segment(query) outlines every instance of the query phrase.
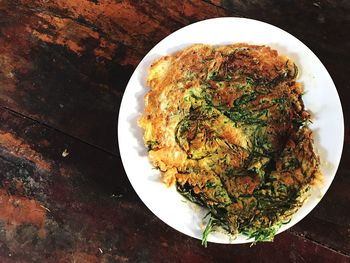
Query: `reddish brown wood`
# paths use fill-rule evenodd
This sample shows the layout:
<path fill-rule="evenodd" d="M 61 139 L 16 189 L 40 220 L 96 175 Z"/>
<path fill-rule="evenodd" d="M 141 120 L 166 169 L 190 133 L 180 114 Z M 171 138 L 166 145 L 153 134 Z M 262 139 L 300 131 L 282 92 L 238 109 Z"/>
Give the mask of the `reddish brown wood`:
<path fill-rule="evenodd" d="M 60 0 L 56 1 L 2 0 L 0 6 L 0 262 L 237 262 L 350 262 L 350 196 L 349 191 L 350 137 L 349 126 L 350 108 L 346 101 L 349 95 L 349 90 L 350 6 L 347 1 L 290 1 L 188 0 L 174 1 Z M 276 237 L 275 243 L 259 244 L 251 248 L 247 245 L 236 246 L 211 244 L 204 250 L 199 241 L 185 236 L 168 227 L 147 210 L 129 184 L 118 155 L 116 137 L 117 115 L 122 94 L 135 66 L 151 47 L 168 34 L 192 22 L 212 17 L 230 15 L 247 17 L 262 20 L 283 28 L 303 41 L 318 55 L 332 75 L 343 103 L 346 131 L 343 158 L 335 179 L 329 191 L 312 213 L 289 231 Z M 65 148 L 69 154 L 63 158 Z"/>
<path fill-rule="evenodd" d="M 0 103 L 12 109 L 95 145 L 117 154 L 117 146 L 115 142 L 117 118 L 120 101 L 127 82 L 135 67 L 145 54 L 158 42 L 173 31 L 189 23 L 214 16 L 225 16 L 226 12 L 201 1 L 145 1 L 141 3 L 133 1 L 118 1 L 110 0 L 98 1 L 76 0 L 45 1 L 3 0 L 0 6 L 0 87 Z"/>
<path fill-rule="evenodd" d="M 1 185 L 0 190 L 0 262 L 217 262 L 349 262 L 350 258 L 344 254 L 334 251 L 307 238 L 288 232 L 278 235 L 273 243 L 258 244 L 252 247 L 248 245 L 222 245 L 210 243 L 208 248 L 201 247 L 200 241 L 186 236 L 170 228 L 154 216 L 139 200 L 126 178 L 118 158 L 70 137 L 6 110 L 0 109 L 0 170 L 7 171 L 0 174 Z M 61 156 L 66 148 L 68 153 L 66 157 Z"/>

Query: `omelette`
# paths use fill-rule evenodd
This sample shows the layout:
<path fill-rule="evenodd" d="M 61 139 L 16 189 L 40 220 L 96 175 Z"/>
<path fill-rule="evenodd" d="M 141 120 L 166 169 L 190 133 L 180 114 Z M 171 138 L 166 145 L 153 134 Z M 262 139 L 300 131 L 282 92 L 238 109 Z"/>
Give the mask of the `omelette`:
<path fill-rule="evenodd" d="M 303 203 L 312 184 L 320 173 L 318 156 L 314 153 L 312 133 L 308 126 L 310 115 L 305 109 L 302 99 L 303 87 L 297 81 L 298 69 L 292 60 L 267 46 L 239 43 L 230 45 L 216 46 L 197 44 L 187 48 L 173 55 L 161 57 L 150 66 L 147 82 L 149 90 L 144 99 L 145 107 L 143 114 L 138 122 L 144 131 L 144 143 L 148 150 L 148 155 L 153 166 L 160 170 L 163 182 L 169 186 L 176 184 L 177 191 L 191 201 L 209 210 L 210 219 L 203 233 L 203 242 L 205 246 L 209 232 L 223 230 L 232 235 L 243 234 L 256 241 L 271 241 L 281 225 L 289 221 L 291 217 Z"/>

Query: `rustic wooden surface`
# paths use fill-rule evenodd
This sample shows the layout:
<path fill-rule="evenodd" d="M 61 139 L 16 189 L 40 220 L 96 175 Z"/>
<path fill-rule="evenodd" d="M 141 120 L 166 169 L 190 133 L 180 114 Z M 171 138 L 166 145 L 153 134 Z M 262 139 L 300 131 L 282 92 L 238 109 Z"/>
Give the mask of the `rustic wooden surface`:
<path fill-rule="evenodd" d="M 179 1 L 55 0 L 0 0 L 0 243 L 0 262 L 350 262 L 350 173 L 349 126 L 350 108 L 347 103 L 350 87 L 348 80 L 350 65 L 350 1 L 293 1 L 183 0 Z M 241 16 L 265 21 L 287 30 L 308 45 L 324 63 L 334 80 L 343 104 L 346 132 L 342 161 L 334 181 L 329 191 L 312 213 L 290 230 L 277 236 L 274 242 L 254 246 L 209 244 L 208 248 L 203 248 L 199 241 L 188 237 L 170 228 L 158 219 L 145 207 L 128 182 L 119 157 L 116 135 L 117 116 L 122 95 L 128 80 L 137 64 L 152 46 L 175 30 L 196 21 L 218 16 Z"/>

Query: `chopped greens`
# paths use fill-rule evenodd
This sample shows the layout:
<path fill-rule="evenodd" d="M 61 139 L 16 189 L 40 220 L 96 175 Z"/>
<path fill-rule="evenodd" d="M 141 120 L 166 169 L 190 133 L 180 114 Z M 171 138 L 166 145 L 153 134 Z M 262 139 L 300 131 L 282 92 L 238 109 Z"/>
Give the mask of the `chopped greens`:
<path fill-rule="evenodd" d="M 190 201 L 208 209 L 210 217 L 202 235 L 202 245 L 206 247 L 210 234 L 221 228 L 231 235 L 242 234 L 254 240 L 253 244 L 263 241 L 272 241 L 282 224 L 286 223 L 303 203 L 305 195 L 315 177 L 319 174 L 319 161 L 313 150 L 312 134 L 307 124 L 310 120 L 310 115 L 304 108 L 302 97 L 303 90 L 297 81 L 298 69 L 293 62 L 266 46 L 256 46 L 244 44 L 217 47 L 205 46 L 186 49 L 173 57 L 174 61 L 165 81 L 153 81 L 152 77 L 160 74 L 150 74 L 151 91 L 149 95 L 159 99 L 149 99 L 146 111 L 152 119 L 142 118 L 141 125 L 145 130 L 145 143 L 148 148 L 152 163 L 168 176 L 172 176 L 176 184 L 177 191 Z M 166 98 L 166 109 L 162 110 L 157 103 L 163 103 L 162 98 Z"/>

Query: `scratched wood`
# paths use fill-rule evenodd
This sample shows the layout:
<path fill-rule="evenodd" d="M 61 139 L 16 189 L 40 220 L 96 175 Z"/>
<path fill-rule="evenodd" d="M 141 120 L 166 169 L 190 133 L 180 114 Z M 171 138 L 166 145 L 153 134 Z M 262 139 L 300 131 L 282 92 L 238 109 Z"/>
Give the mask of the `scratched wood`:
<path fill-rule="evenodd" d="M 210 243 L 208 248 L 203 248 L 198 240 L 186 236 L 170 228 L 154 216 L 140 201 L 127 180 L 118 157 L 104 152 L 64 134 L 4 109 L 0 109 L 0 171 L 7 171 L 0 174 L 0 262 L 195 262 L 349 262 L 350 258 L 346 255 L 335 251 L 292 232 L 286 232 L 276 237 L 274 242 L 261 244 L 251 247 L 247 245 L 220 245 Z M 63 151 L 68 155 L 62 156 Z"/>
<path fill-rule="evenodd" d="M 350 3 L 345 1 L 209 1 L 161 1 L 63 0 L 53 1 L 1 0 L 0 5 L 0 232 L 0 262 L 225 262 L 229 261 L 256 262 L 350 262 L 350 214 L 349 175 L 350 151 L 348 146 L 350 138 L 348 122 L 350 108 L 346 101 L 350 87 L 347 80 L 349 73 L 350 49 Z M 203 249 L 198 241 L 187 237 L 169 228 L 146 209 L 128 182 L 118 155 L 116 137 L 116 123 L 120 100 L 127 81 L 136 65 L 153 45 L 178 28 L 196 21 L 217 16 L 242 16 L 262 20 L 281 27 L 299 38 L 317 54 L 330 72 L 343 102 L 346 132 L 343 159 L 335 179 L 329 191 L 312 213 L 286 233 L 279 235 L 273 244 L 260 244 L 250 249 L 248 245 L 236 246 L 210 245 L 208 249 Z M 65 149 L 68 155 L 63 157 Z"/>
<path fill-rule="evenodd" d="M 0 103 L 5 106 L 109 151 L 117 154 L 116 133 L 117 118 L 121 98 L 127 82 L 137 64 L 150 49 L 165 36 L 187 24 L 207 18 L 226 15 L 225 11 L 202 1 L 119 1 L 110 0 L 98 1 L 77 0 L 71 1 L 64 0 L 56 1 L 1 0 L 0 5 L 0 87 Z"/>

